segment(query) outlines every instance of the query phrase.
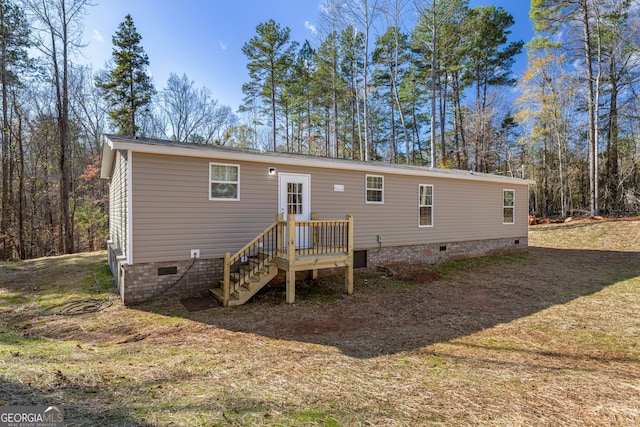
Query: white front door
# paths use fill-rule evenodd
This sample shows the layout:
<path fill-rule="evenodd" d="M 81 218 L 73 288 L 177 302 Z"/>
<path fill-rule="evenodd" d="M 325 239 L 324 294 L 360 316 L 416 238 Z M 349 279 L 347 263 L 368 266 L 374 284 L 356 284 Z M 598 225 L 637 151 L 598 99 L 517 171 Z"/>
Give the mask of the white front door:
<path fill-rule="evenodd" d="M 288 214 L 294 214 L 297 221 L 306 221 L 311 219 L 310 204 L 310 175 L 283 173 L 279 173 L 279 204 L 278 211 L 283 214 L 285 221 Z M 309 238 L 307 230 L 299 229 L 296 238 L 296 248 L 304 248 L 308 247 Z"/>

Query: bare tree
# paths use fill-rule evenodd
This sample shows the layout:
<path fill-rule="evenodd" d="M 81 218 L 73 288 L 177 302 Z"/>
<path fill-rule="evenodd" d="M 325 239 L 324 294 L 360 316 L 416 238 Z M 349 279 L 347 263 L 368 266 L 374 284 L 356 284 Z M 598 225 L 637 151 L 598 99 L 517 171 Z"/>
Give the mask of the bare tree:
<path fill-rule="evenodd" d="M 217 143 L 223 146 L 225 141 L 229 139 L 228 129 L 235 124 L 236 120 L 234 115 L 230 108 L 225 106 L 218 107 L 218 101 L 212 97 L 211 91 L 205 87 L 198 89 L 194 88 L 194 82 L 188 78 L 184 73 L 182 77 L 172 73 L 169 78 L 167 84 L 160 97 L 160 109 L 164 114 L 170 130 L 169 137 L 175 140 L 203 143 Z"/>
<path fill-rule="evenodd" d="M 60 182 L 60 233 L 61 237 L 58 250 L 63 253 L 74 253 L 74 226 L 73 215 L 70 211 L 70 198 L 72 182 L 70 162 L 71 158 L 70 105 L 69 85 L 70 73 L 70 60 L 73 50 L 81 47 L 82 19 L 86 7 L 92 4 L 87 0 L 25 0 L 26 9 L 32 14 L 37 36 L 37 47 L 48 61 L 50 67 L 51 79 L 55 88 L 56 100 L 56 118 L 58 130 Z"/>
<path fill-rule="evenodd" d="M 12 141 L 14 132 L 11 131 L 10 110 L 14 107 L 9 104 L 10 93 L 15 87 L 20 85 L 19 72 L 26 67 L 29 62 L 27 50 L 30 45 L 29 28 L 23 10 L 10 2 L 4 0 L 0 0 L 0 87 L 2 99 L 2 108 L 1 141 L 0 150 L 2 154 L 1 168 L 2 172 L 2 182 L 0 228 L 0 259 L 6 259 L 11 256 L 10 239 L 9 233 L 11 210 L 12 165 Z"/>
<path fill-rule="evenodd" d="M 562 43 L 573 55 L 577 59 L 581 56 L 584 61 L 584 79 L 586 83 L 587 97 L 588 132 L 589 164 L 590 212 L 594 215 L 599 215 L 598 166 L 598 148 L 599 132 L 598 123 L 600 82 L 602 69 L 601 65 L 602 55 L 600 39 L 601 35 L 599 1 L 593 0 L 533 0 L 531 10 L 531 17 L 537 33 L 543 34 L 547 37 L 554 35 L 561 31 L 573 30 L 573 39 L 565 38 Z"/>
<path fill-rule="evenodd" d="M 212 120 L 208 125 L 210 128 L 209 134 L 212 135 L 213 140 L 216 144 L 225 145 L 231 141 L 233 137 L 233 133 L 239 121 L 238 118 L 230 106 L 222 105 L 216 109 L 215 114 Z"/>
<path fill-rule="evenodd" d="M 72 94 L 71 103 L 71 109 L 74 120 L 81 128 L 81 132 L 85 140 L 90 144 L 91 156 L 94 158 L 101 154 L 102 138 L 105 128 L 107 116 L 107 106 L 101 95 L 100 90 L 95 86 L 93 72 L 90 67 L 82 66 L 72 68 L 71 83 Z"/>

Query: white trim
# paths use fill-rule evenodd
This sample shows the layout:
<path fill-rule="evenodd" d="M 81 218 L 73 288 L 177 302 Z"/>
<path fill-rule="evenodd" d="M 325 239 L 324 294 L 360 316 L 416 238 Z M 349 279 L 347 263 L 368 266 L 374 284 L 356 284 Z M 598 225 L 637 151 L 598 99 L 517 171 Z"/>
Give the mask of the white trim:
<path fill-rule="evenodd" d="M 433 228 L 435 223 L 434 194 L 434 184 L 418 184 L 418 228 Z M 420 208 L 422 207 L 421 203 L 420 194 L 420 189 L 422 186 L 427 187 L 431 187 L 431 205 L 423 205 L 431 207 L 431 224 L 425 225 L 420 224 Z"/>
<path fill-rule="evenodd" d="M 297 183 L 302 183 L 302 204 L 303 208 L 301 213 L 295 215 L 297 221 L 306 221 L 311 219 L 311 175 L 307 174 L 289 173 L 285 172 L 278 174 L 278 209 L 285 219 L 287 218 L 288 194 L 285 184 L 290 182 Z M 310 241 L 310 233 L 307 226 L 307 231 L 296 234 L 295 242 L 296 248 L 308 248 Z M 284 236 L 284 241 L 287 241 L 287 232 L 285 227 Z"/>
<path fill-rule="evenodd" d="M 502 224 L 505 225 L 511 225 L 515 224 L 516 212 L 515 210 L 516 206 L 516 191 L 512 189 L 503 189 L 502 206 L 501 212 L 502 220 Z M 510 207 L 513 209 L 512 221 L 510 222 L 505 222 L 504 219 L 504 209 L 511 206 L 505 206 L 504 201 L 504 196 L 506 191 L 509 191 L 513 193 L 513 206 Z"/>
<path fill-rule="evenodd" d="M 127 262 L 129 265 L 133 265 L 133 229 L 132 225 L 133 215 L 133 205 L 132 182 L 132 171 L 133 151 L 128 149 L 127 154 L 127 206 Z"/>
<path fill-rule="evenodd" d="M 112 176 L 113 170 L 113 166 L 115 159 L 115 151 L 113 147 L 113 143 L 110 139 L 105 136 L 104 139 L 102 154 L 101 163 L 100 178 L 104 179 L 108 179 Z"/>
<path fill-rule="evenodd" d="M 282 199 L 282 181 L 287 177 L 303 177 L 307 180 L 308 184 L 308 188 L 306 192 L 307 193 L 303 193 L 303 206 L 307 206 L 307 213 L 303 212 L 302 217 L 304 217 L 304 220 L 311 220 L 311 202 L 311 178 L 312 178 L 311 174 L 303 174 L 286 172 L 282 172 L 278 174 L 278 210 L 280 211 Z M 286 212 L 277 212 L 283 214 L 286 220 Z"/>
<path fill-rule="evenodd" d="M 209 201 L 240 201 L 240 189 L 241 185 L 240 176 L 240 164 L 234 164 L 215 162 L 209 162 L 209 178 L 208 185 Z M 211 185 L 212 181 L 211 170 L 212 165 L 237 167 L 237 189 L 235 198 L 228 198 L 212 197 L 211 190 Z"/>
<path fill-rule="evenodd" d="M 223 147 L 216 147 L 204 145 L 183 146 L 169 145 L 171 141 L 160 141 L 156 143 L 146 143 L 119 137 L 113 140 L 105 136 L 107 143 L 112 150 L 103 150 L 105 157 L 112 156 L 115 150 L 132 150 L 144 153 L 214 159 L 225 161 L 240 161 L 266 163 L 273 165 L 281 165 L 300 166 L 301 162 L 307 167 L 368 172 L 381 175 L 388 174 L 416 176 L 434 178 L 440 178 L 492 182 L 504 184 L 509 183 L 516 185 L 535 185 L 535 181 L 517 178 L 513 178 L 496 175 L 468 172 L 459 170 L 397 165 L 388 165 L 371 162 L 361 162 L 349 160 L 324 158 L 316 158 L 283 153 L 263 152 L 248 150 L 236 150 Z M 109 164 L 109 159 L 103 159 L 103 165 Z M 108 175 L 103 175 L 103 178 L 109 178 L 111 173 L 109 170 Z"/>
<path fill-rule="evenodd" d="M 384 175 L 369 174 L 365 174 L 365 203 L 368 204 L 384 204 Z M 368 198 L 368 193 L 369 189 L 368 184 L 368 178 L 370 177 L 381 178 L 382 180 L 382 186 L 379 190 L 381 192 L 382 198 L 381 196 L 381 201 L 369 201 Z M 372 189 L 370 190 L 377 191 L 378 191 L 378 189 Z"/>

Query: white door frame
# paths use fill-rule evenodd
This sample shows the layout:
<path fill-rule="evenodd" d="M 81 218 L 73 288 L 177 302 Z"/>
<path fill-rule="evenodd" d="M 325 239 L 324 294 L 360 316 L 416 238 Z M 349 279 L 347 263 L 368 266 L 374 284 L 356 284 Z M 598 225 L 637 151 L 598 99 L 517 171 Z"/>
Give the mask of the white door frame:
<path fill-rule="evenodd" d="M 301 209 L 301 212 L 295 214 L 296 221 L 307 221 L 311 219 L 311 175 L 307 174 L 283 173 L 279 173 L 278 178 L 278 212 L 282 214 L 285 220 L 289 212 L 288 207 L 288 184 L 291 183 L 301 184 L 301 194 L 302 198 L 298 207 Z M 309 237 L 307 232 L 304 236 L 296 235 L 296 248 L 306 248 L 309 244 Z"/>

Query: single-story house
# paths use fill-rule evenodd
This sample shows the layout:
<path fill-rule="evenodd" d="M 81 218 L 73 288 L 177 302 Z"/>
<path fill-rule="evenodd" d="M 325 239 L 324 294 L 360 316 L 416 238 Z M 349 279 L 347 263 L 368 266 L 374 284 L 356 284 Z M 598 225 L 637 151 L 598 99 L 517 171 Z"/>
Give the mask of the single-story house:
<path fill-rule="evenodd" d="M 249 289 L 248 281 L 268 282 L 278 270 L 293 273 L 291 295 L 286 299 L 293 303 L 296 271 L 345 266 L 348 292 L 353 269 L 403 261 L 428 263 L 526 248 L 528 241 L 528 187 L 534 181 L 466 171 L 369 162 L 150 139 L 106 135 L 103 150 L 101 177 L 110 181 L 110 232 L 108 244 L 109 264 L 121 297 L 126 305 L 148 300 L 168 289 L 183 295 L 199 295 L 219 286 L 218 296 L 228 306 L 239 299 L 239 274 L 264 275 L 260 280 L 250 277 L 240 284 Z M 294 267 L 292 259 L 307 260 Z M 260 265 L 251 263 L 266 258 Z"/>

